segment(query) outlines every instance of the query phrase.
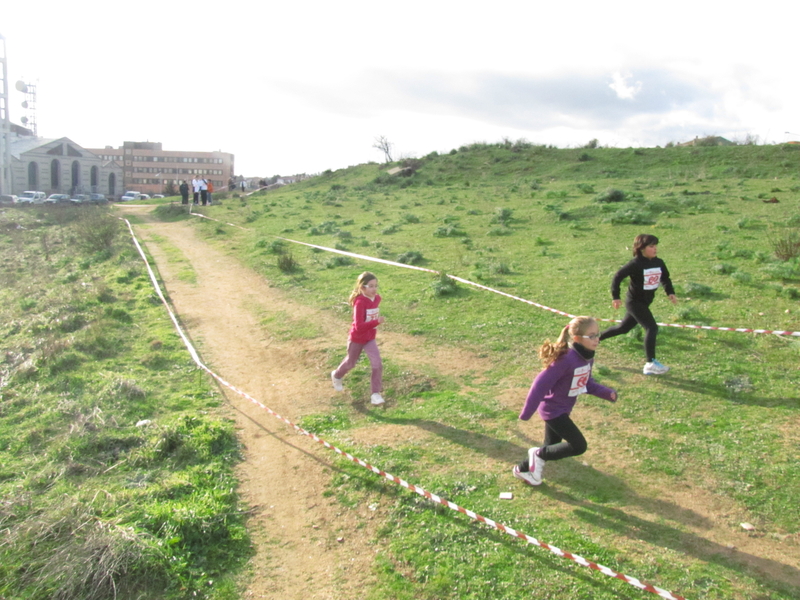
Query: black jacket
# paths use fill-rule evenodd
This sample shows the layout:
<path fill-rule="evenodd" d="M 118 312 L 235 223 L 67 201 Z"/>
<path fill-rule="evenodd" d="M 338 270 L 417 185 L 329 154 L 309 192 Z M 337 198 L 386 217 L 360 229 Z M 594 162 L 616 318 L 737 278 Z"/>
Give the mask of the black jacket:
<path fill-rule="evenodd" d="M 640 256 L 635 258 L 621 268 L 613 277 L 611 288 L 612 298 L 616 300 L 620 300 L 620 288 L 622 281 L 626 278 L 630 279 L 626 298 L 626 302 L 630 301 L 641 302 L 649 305 L 653 300 L 657 289 L 662 285 L 667 295 L 674 295 L 674 290 L 668 270 L 663 260 L 659 258 L 650 259 Z"/>

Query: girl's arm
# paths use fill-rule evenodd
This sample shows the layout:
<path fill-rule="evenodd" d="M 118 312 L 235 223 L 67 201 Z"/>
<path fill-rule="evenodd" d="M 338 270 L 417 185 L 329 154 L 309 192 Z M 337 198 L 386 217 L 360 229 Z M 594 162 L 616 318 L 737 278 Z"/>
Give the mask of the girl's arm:
<path fill-rule="evenodd" d="M 615 402 L 617 398 L 617 394 L 615 390 L 602 385 L 596 382 L 593 377 L 590 377 L 586 388 L 588 393 L 597 397 L 613 402 Z"/>
<path fill-rule="evenodd" d="M 611 288 L 612 300 L 616 301 L 620 301 L 621 295 L 621 287 L 622 281 L 630 275 L 630 271 L 633 261 L 625 265 L 616 272 L 612 280 Z M 620 307 L 615 303 L 615 308 Z"/>

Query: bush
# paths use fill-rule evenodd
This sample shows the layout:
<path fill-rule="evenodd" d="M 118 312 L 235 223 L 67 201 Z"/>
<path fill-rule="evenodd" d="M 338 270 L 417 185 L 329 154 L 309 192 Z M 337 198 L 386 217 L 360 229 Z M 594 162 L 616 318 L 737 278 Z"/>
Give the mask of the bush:
<path fill-rule="evenodd" d="M 494 215 L 491 220 L 491 223 L 497 223 L 502 225 L 506 225 L 512 220 L 513 216 L 513 210 L 508 208 L 496 207 Z"/>
<path fill-rule="evenodd" d="M 330 269 L 335 268 L 341 266 L 346 266 L 354 264 L 353 259 L 349 257 L 341 255 L 336 255 L 330 259 L 325 264 L 326 268 Z"/>
<path fill-rule="evenodd" d="M 431 290 L 434 296 L 438 297 L 456 294 L 458 290 L 457 282 L 449 277 L 445 272 L 440 272 L 431 285 Z"/>
<path fill-rule="evenodd" d="M 286 273 L 290 273 L 294 272 L 298 269 L 299 265 L 297 261 L 292 256 L 291 252 L 286 252 L 286 253 L 278 255 L 277 262 L 277 266 L 281 272 Z"/>
<path fill-rule="evenodd" d="M 121 221 L 109 214 L 106 210 L 98 208 L 90 208 L 83 211 L 80 218 L 75 222 L 75 228 L 79 245 L 89 253 L 101 252 L 111 249 L 116 238 L 120 233 Z"/>
<path fill-rule="evenodd" d="M 771 238 L 771 242 L 775 256 L 782 261 L 786 261 L 800 256 L 800 230 L 793 230 L 781 235 Z"/>
<path fill-rule="evenodd" d="M 594 194 L 595 192 L 594 186 L 590 184 L 585 183 L 581 183 L 577 185 L 577 187 L 579 191 L 585 194 Z"/>
<path fill-rule="evenodd" d="M 711 267 L 712 272 L 719 275 L 730 274 L 734 273 L 737 269 L 737 267 L 733 265 L 726 263 L 720 263 L 715 265 Z"/>
<path fill-rule="evenodd" d="M 405 264 L 416 265 L 423 261 L 423 257 L 422 253 L 415 251 L 407 251 L 397 257 L 396 261 Z"/>
<path fill-rule="evenodd" d="M 623 191 L 613 188 L 608 188 L 603 192 L 597 195 L 594 199 L 594 201 L 600 203 L 604 203 L 621 202 L 625 200 L 625 194 Z"/>
<path fill-rule="evenodd" d="M 692 297 L 708 297 L 712 295 L 712 288 L 706 285 L 690 282 L 686 286 L 685 295 Z"/>
<path fill-rule="evenodd" d="M 743 284 L 750 284 L 752 281 L 752 276 L 748 273 L 741 271 L 737 271 L 731 274 L 731 278 L 738 283 Z"/>
<path fill-rule="evenodd" d="M 420 221 L 419 217 L 411 213 L 407 213 L 402 216 L 402 220 L 406 223 L 411 224 L 419 223 Z"/>
<path fill-rule="evenodd" d="M 467 236 L 466 232 L 457 228 L 456 226 L 452 225 L 440 227 L 434 232 L 434 236 L 439 237 L 452 237 Z"/>
<path fill-rule="evenodd" d="M 505 236 L 513 234 L 513 230 L 505 226 L 500 226 L 502 227 L 497 227 L 490 229 L 487 233 L 488 236 Z"/>
<path fill-rule="evenodd" d="M 613 224 L 635 224 L 644 225 L 656 222 L 650 213 L 636 208 L 629 208 L 620 210 L 612 214 L 604 219 L 605 222 L 609 222 Z"/>

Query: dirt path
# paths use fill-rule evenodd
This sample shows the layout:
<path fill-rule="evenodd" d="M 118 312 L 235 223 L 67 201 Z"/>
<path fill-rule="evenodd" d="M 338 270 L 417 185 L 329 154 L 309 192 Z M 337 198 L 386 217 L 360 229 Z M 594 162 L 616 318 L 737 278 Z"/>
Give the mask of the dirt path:
<path fill-rule="evenodd" d="M 327 349 L 346 336 L 346 325 L 332 316 L 300 304 L 233 259 L 200 239 L 191 225 L 184 223 L 163 223 L 149 218 L 150 207 L 120 206 L 124 212 L 133 212 L 146 221 L 134 228 L 156 262 L 172 302 L 207 365 L 230 382 L 289 419 L 330 410 L 334 394 L 325 369 Z M 374 535 L 383 513 L 362 505 L 352 510 L 344 509 L 332 498 L 322 495 L 335 467 L 335 455 L 237 395 L 225 391 L 245 449 L 245 459 L 238 469 L 244 498 L 257 512 L 252 522 L 257 554 L 251 562 L 252 577 L 245 598 L 292 599 L 352 599 L 374 583 L 371 566 L 375 554 L 383 550 Z M 729 553 L 732 559 L 800 587 L 800 556 L 798 535 L 783 537 L 744 534 L 736 525 L 747 518 L 732 502 L 696 487 L 657 489 L 656 481 L 632 496 L 638 500 L 624 507 L 621 517 L 641 520 L 642 524 L 668 522 L 680 532 L 676 550 L 692 553 Z M 440 375 L 463 375 L 465 364 L 477 376 L 490 370 L 491 362 L 455 348 L 429 348 L 421 338 L 383 332 L 380 345 L 398 364 L 435 364 Z M 411 437 L 442 435 L 441 431 L 388 425 L 353 431 L 351 438 L 361 443 L 406 441 Z M 313 320 L 324 334 L 310 340 L 279 341 L 262 322 L 269 316 L 278 319 Z M 623 480 L 625 466 L 619 464 L 617 449 L 601 438 L 594 441 L 589 459 L 594 468 Z M 471 460 L 489 470 L 508 468 L 508 458 L 477 450 Z M 516 411 L 524 392 L 516 389 L 502 393 L 499 399 Z M 602 425 L 603 417 L 586 406 L 582 417 Z M 189 262 L 197 280 L 187 283 L 182 271 Z M 524 424 L 518 434 L 521 446 L 532 429 Z"/>

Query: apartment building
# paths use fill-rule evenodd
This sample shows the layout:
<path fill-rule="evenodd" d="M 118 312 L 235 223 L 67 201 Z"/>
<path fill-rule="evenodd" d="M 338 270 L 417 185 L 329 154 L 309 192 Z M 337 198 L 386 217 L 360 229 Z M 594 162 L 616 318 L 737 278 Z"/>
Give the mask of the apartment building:
<path fill-rule="evenodd" d="M 191 181 L 196 174 L 212 182 L 215 190 L 227 189 L 229 179 L 234 177 L 234 154 L 222 152 L 164 151 L 160 142 L 126 142 L 118 148 L 107 146 L 102 149 L 88 149 L 104 161 L 113 161 L 122 166 L 123 188 L 153 195 L 164 193 L 165 188 L 171 183 L 177 188 L 181 181 Z"/>

